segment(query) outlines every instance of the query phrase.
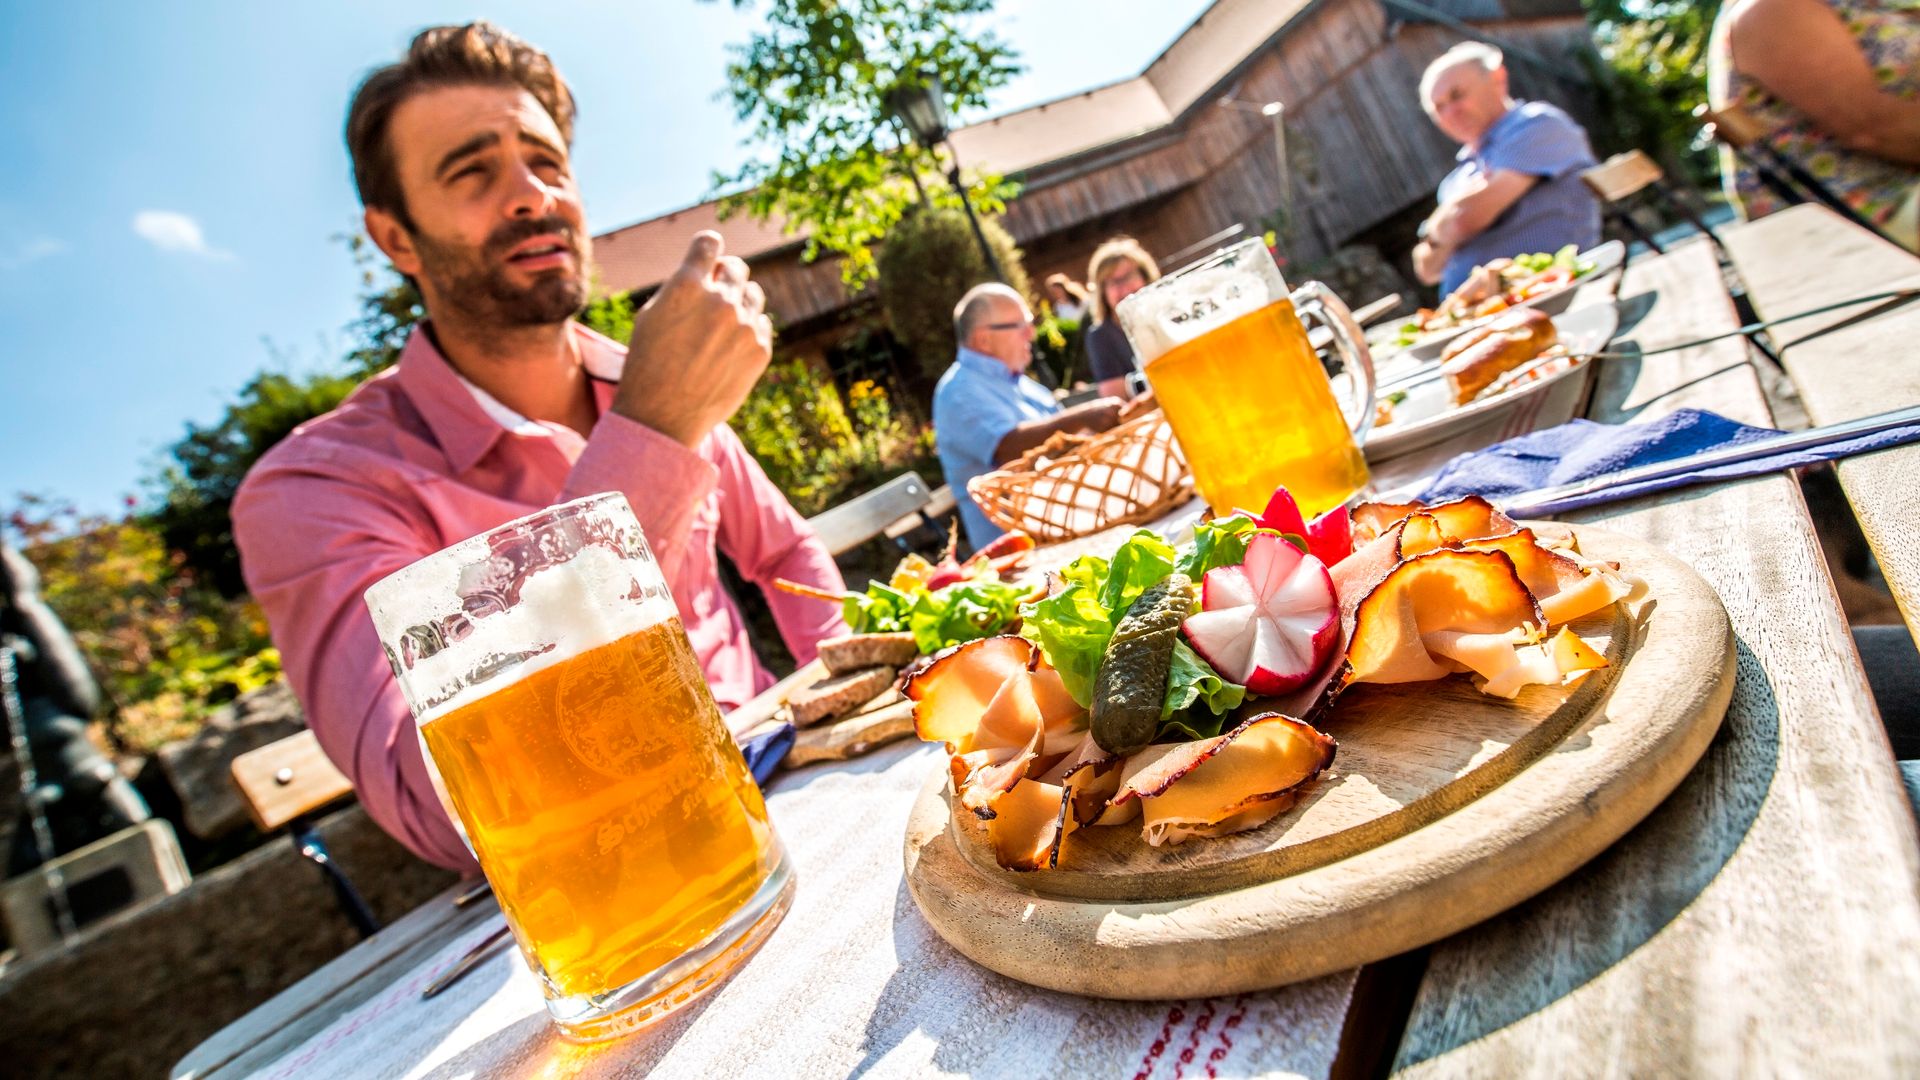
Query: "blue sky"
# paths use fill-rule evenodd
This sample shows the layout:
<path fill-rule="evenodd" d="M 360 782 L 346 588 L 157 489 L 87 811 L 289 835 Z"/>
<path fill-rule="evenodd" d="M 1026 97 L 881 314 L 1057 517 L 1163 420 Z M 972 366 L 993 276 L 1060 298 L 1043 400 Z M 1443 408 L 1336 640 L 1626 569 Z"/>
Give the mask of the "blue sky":
<path fill-rule="evenodd" d="M 723 1 L 465 5 L 408 0 L 297 5 L 244 3 L 0 4 L 0 236 L 0 507 L 24 490 L 69 499 L 85 511 L 116 512 L 191 421 L 211 422 L 247 377 L 266 367 L 310 372 L 343 352 L 359 281 L 338 235 L 356 228 L 358 212 L 340 132 L 349 90 L 368 68 L 394 58 L 421 26 L 489 17 L 553 54 L 581 105 L 574 156 L 595 231 L 603 231 L 703 199 L 712 170 L 733 168 L 751 151 L 720 100 L 727 44 L 745 40 L 757 18 Z M 1003 0 L 991 23 L 1020 50 L 1029 71 L 999 93 L 993 112 L 1006 111 L 1138 73 L 1209 0 Z"/>

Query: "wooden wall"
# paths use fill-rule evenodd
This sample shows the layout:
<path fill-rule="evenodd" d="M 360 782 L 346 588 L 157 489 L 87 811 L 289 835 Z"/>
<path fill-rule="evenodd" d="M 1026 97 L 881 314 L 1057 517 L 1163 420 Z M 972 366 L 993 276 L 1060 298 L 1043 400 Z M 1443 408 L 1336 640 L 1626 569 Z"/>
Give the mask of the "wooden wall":
<path fill-rule="evenodd" d="M 1379 0 L 1325 0 L 1273 45 L 1251 58 L 1222 91 L 1205 98 L 1170 128 L 1032 171 L 1022 179 L 1027 189 L 1010 206 L 1002 222 L 1027 252 L 1027 267 L 1036 285 L 1056 270 L 1081 278 L 1092 249 L 1109 234 L 1128 233 L 1162 256 L 1239 223 L 1256 224 L 1281 204 L 1281 183 L 1271 121 L 1256 110 L 1267 101 L 1284 101 L 1296 218 L 1292 259 L 1316 259 L 1370 228 L 1431 199 L 1458 149 L 1429 122 L 1418 100 L 1418 80 L 1427 63 L 1463 38 L 1457 30 L 1431 22 L 1404 21 L 1405 12 Z M 1590 48 L 1585 21 L 1570 0 L 1533 1 L 1530 10 L 1548 17 L 1477 22 L 1475 29 L 1508 46 L 1516 94 L 1550 100 L 1589 120 L 1592 108 L 1577 53 Z M 781 323 L 816 333 L 850 302 L 839 282 L 837 261 L 805 265 L 790 249 L 756 261 L 754 271 Z M 1460 18 L 1513 12 L 1529 0 L 1457 0 L 1435 5 Z M 1247 107 L 1220 107 L 1223 98 Z"/>

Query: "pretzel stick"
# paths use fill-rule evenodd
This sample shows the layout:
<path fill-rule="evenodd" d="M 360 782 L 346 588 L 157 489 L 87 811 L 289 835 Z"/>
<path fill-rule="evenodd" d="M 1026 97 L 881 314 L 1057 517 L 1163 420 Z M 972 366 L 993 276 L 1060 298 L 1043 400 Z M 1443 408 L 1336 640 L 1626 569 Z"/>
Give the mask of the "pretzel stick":
<path fill-rule="evenodd" d="M 845 599 L 845 594 L 819 589 L 811 586 L 777 577 L 773 583 L 776 589 L 794 595 L 839 604 Z"/>

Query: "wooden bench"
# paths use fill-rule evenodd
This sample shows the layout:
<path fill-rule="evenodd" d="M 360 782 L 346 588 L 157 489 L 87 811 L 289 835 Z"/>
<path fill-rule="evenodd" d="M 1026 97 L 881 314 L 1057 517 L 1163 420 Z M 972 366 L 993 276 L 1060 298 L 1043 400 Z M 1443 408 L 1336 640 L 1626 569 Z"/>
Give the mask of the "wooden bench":
<path fill-rule="evenodd" d="M 331 857 L 313 824 L 319 812 L 353 794 L 352 784 L 324 754 L 311 730 L 301 732 L 236 757 L 231 764 L 231 775 L 256 826 L 267 834 L 287 826 L 295 850 L 322 869 L 342 910 L 365 938 L 380 928 L 369 906 Z"/>
<path fill-rule="evenodd" d="M 810 518 L 808 522 L 832 555 L 838 556 L 887 531 L 891 525 L 928 505 L 934 499 L 926 484 L 916 473 L 909 472 L 848 502 Z"/>
<path fill-rule="evenodd" d="M 1724 249 L 1717 234 L 1691 207 L 1666 185 L 1662 168 L 1649 156 L 1638 149 L 1613 155 L 1605 162 L 1580 172 L 1580 179 L 1601 203 L 1604 213 L 1630 235 L 1656 254 L 1664 253 L 1664 247 L 1627 212 L 1626 202 L 1649 189 L 1665 208 L 1681 217 L 1713 242 L 1716 248 Z"/>

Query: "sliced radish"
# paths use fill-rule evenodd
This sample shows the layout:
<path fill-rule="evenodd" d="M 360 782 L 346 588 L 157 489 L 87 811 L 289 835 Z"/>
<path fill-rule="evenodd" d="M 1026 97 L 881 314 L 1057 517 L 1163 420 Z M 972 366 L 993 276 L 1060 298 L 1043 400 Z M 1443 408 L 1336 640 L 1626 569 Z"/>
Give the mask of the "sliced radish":
<path fill-rule="evenodd" d="M 1205 574 L 1202 587 L 1202 610 L 1181 625 L 1194 650 L 1226 678 L 1244 685 L 1255 695 L 1279 694 L 1301 685 L 1323 668 L 1339 642 L 1339 607 L 1326 565 L 1279 537 L 1263 533 L 1250 538 L 1243 564 L 1217 568 Z"/>
<path fill-rule="evenodd" d="M 1346 504 L 1341 504 L 1314 519 L 1305 526 L 1309 553 L 1330 568 L 1353 552 L 1353 534 L 1350 514 Z"/>

